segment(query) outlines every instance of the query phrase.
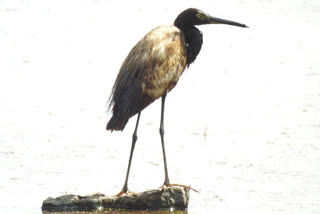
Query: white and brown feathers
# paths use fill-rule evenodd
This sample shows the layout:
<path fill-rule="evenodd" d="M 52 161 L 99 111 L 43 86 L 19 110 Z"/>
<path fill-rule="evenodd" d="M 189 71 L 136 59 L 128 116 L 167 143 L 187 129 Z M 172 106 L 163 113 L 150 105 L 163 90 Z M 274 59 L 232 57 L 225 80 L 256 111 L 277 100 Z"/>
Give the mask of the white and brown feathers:
<path fill-rule="evenodd" d="M 165 93 L 173 89 L 186 66 L 187 60 L 187 52 L 185 44 L 185 37 L 179 28 L 171 25 L 166 25 L 154 29 L 138 42 L 130 52 L 122 65 L 114 85 L 112 91 L 109 101 L 109 108 L 112 108 L 113 115 L 107 125 L 107 130 L 123 130 L 129 119 L 131 117 L 142 110 Z"/>

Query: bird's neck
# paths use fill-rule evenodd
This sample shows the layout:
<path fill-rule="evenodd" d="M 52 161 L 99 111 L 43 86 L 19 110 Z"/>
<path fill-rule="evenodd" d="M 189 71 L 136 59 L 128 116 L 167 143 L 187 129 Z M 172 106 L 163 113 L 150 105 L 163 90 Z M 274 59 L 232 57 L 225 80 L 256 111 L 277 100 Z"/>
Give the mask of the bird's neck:
<path fill-rule="evenodd" d="M 201 49 L 203 41 L 203 37 L 201 31 L 199 31 L 196 27 L 192 26 L 184 29 L 181 29 L 185 36 L 185 44 L 187 51 L 187 63 L 188 67 L 191 63 L 193 63 L 196 58 L 198 55 Z"/>

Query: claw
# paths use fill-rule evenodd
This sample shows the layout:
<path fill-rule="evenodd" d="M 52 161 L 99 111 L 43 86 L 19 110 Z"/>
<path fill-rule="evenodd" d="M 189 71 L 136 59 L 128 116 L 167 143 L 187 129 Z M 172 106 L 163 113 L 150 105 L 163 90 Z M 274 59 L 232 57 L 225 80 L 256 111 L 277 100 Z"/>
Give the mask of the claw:
<path fill-rule="evenodd" d="M 117 194 L 116 193 L 115 197 L 118 197 L 126 193 L 126 192 L 122 190 Z"/>
<path fill-rule="evenodd" d="M 115 197 L 119 197 L 124 194 L 129 195 L 133 195 L 137 193 L 133 192 L 127 190 L 127 191 L 122 190 L 117 194 L 116 193 Z"/>
<path fill-rule="evenodd" d="M 163 188 L 177 186 L 187 188 L 192 190 L 196 192 L 200 192 L 199 191 L 191 187 L 192 186 L 177 184 L 171 184 L 165 185 L 166 184 L 163 185 L 159 188 Z"/>

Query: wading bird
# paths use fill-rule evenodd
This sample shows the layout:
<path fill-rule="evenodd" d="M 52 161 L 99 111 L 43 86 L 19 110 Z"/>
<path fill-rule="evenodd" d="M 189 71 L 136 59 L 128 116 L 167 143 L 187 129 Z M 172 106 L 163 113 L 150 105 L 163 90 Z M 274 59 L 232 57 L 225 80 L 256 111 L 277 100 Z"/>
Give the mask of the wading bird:
<path fill-rule="evenodd" d="M 202 33 L 194 25 L 213 24 L 224 24 L 247 28 L 246 25 L 231 21 L 213 17 L 196 8 L 189 8 L 180 13 L 175 20 L 173 25 L 168 25 L 160 26 L 152 30 L 139 41 L 128 54 L 121 67 L 113 87 L 109 100 L 109 109 L 112 109 L 113 114 L 107 125 L 107 130 L 123 130 L 131 117 L 138 114 L 134 132 L 132 138 L 132 143 L 127 172 L 124 185 L 118 196 L 124 193 L 128 193 L 128 180 L 132 158 L 137 137 L 137 132 L 141 111 L 158 98 L 162 98 L 161 112 L 160 133 L 163 154 L 165 174 L 164 186 L 170 186 L 167 167 L 164 140 L 164 111 L 165 101 L 167 93 L 173 89 L 177 83 L 179 78 L 187 66 L 188 67 L 194 62 L 201 49 L 203 41 Z"/>

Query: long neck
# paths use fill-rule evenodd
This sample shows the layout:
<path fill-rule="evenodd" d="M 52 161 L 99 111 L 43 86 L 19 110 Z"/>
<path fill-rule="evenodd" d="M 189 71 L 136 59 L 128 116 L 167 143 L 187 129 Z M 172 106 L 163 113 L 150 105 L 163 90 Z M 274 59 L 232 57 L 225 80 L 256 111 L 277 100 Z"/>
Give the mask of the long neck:
<path fill-rule="evenodd" d="M 200 51 L 202 46 L 203 41 L 203 37 L 201 32 L 194 26 L 192 20 L 189 19 L 192 16 L 188 16 L 189 10 L 187 10 L 179 14 L 174 23 L 174 25 L 180 29 L 183 33 L 185 37 L 185 44 L 187 51 L 187 63 L 188 67 L 191 63 L 193 63 Z"/>
<path fill-rule="evenodd" d="M 195 27 L 193 26 L 186 29 L 181 29 L 185 36 L 186 45 L 187 53 L 187 63 L 188 67 L 191 63 L 193 63 L 200 51 L 203 43 L 203 37 L 201 31 L 200 31 Z"/>

